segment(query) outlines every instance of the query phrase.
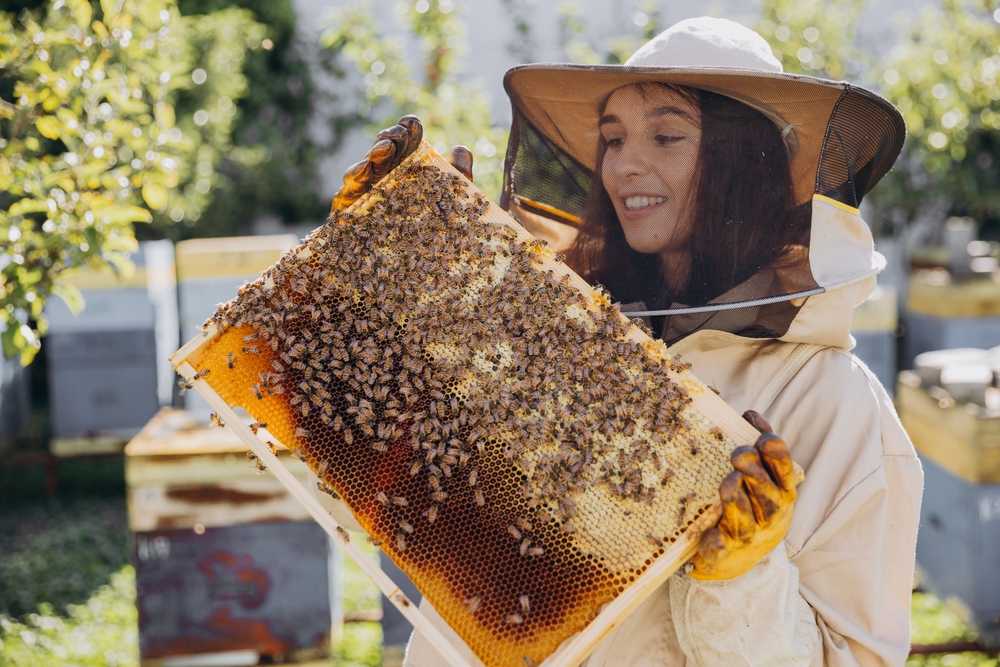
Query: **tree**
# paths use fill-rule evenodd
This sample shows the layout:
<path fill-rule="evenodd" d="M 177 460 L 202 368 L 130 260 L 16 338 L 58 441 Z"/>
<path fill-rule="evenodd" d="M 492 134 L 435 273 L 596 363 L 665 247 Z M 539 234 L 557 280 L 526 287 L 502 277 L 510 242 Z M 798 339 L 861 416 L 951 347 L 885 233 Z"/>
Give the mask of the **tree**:
<path fill-rule="evenodd" d="M 214 24 L 212 37 L 228 29 L 217 17 L 231 11 L 246 13 L 266 28 L 266 37 L 261 48 L 236 47 L 213 40 L 195 39 L 196 61 L 210 74 L 214 67 L 223 80 L 232 74 L 222 69 L 238 59 L 246 85 L 231 109 L 231 142 L 216 155 L 202 161 L 200 177 L 184 187 L 210 190 L 212 195 L 207 207 L 183 219 L 183 224 L 163 229 L 152 229 L 150 235 L 165 236 L 176 240 L 193 237 L 232 235 L 240 232 L 256 215 L 273 214 L 287 223 L 322 221 L 329 209 L 329 202 L 321 202 L 316 193 L 316 161 L 320 151 L 305 134 L 314 93 L 308 69 L 294 46 L 296 13 L 289 0 L 177 0 L 181 14 L 201 24 L 207 15 Z M 176 103 L 178 117 L 193 117 L 200 108 L 212 109 L 212 101 L 203 99 L 206 84 L 179 92 Z"/>
<path fill-rule="evenodd" d="M 760 18 L 753 27 L 768 40 L 774 54 L 786 72 L 811 75 L 838 80 L 859 80 L 870 57 L 858 50 L 855 43 L 858 25 L 865 7 L 865 0 L 763 0 Z"/>
<path fill-rule="evenodd" d="M 944 0 L 941 6 L 925 8 L 876 73 L 882 90 L 904 115 L 909 135 L 903 157 L 876 196 L 881 206 L 899 211 L 903 220 L 911 220 L 919 208 L 944 197 L 954 215 L 971 215 L 985 227 L 982 231 L 996 238 L 1000 235 L 1000 115 L 996 112 L 1000 91 L 996 76 L 1000 66 L 1000 28 L 1000 10 L 992 11 L 987 3 Z"/>
<path fill-rule="evenodd" d="M 478 86 L 462 83 L 459 79 L 461 56 L 466 50 L 464 25 L 450 0 L 411 0 L 397 4 L 397 15 L 407 26 L 419 45 L 419 68 L 410 67 L 403 44 L 381 35 L 368 4 L 356 4 L 342 9 L 335 15 L 333 26 L 322 35 L 322 44 L 333 53 L 356 66 L 355 78 L 360 80 L 364 104 L 356 120 L 369 124 L 367 130 L 373 135 L 377 128 L 393 124 L 403 114 L 416 114 L 423 122 L 426 138 L 442 154 L 456 143 L 468 145 L 475 155 L 474 174 L 477 185 L 493 198 L 498 197 L 502 184 L 503 160 L 509 130 L 494 125 L 489 97 Z"/>
<path fill-rule="evenodd" d="M 203 106 L 189 118 L 178 118 L 174 104 L 178 91 L 193 89 L 207 73 L 195 68 L 193 40 L 217 48 L 259 48 L 265 32 L 245 11 L 233 9 L 197 20 L 182 18 L 173 0 L 102 0 L 97 20 L 88 0 L 52 0 L 43 12 L 0 13 L 0 288 L 0 321 L 4 353 L 30 363 L 46 329 L 41 310 L 50 294 L 61 295 L 74 310 L 83 306 L 79 294 L 59 279 L 86 266 L 125 274 L 132 269 L 126 254 L 137 247 L 132 224 L 181 220 L 207 205 L 209 192 L 184 186 L 197 180 L 228 143 L 233 107 L 245 90 L 246 81 L 236 66 L 228 77 L 217 76 L 199 92 Z"/>

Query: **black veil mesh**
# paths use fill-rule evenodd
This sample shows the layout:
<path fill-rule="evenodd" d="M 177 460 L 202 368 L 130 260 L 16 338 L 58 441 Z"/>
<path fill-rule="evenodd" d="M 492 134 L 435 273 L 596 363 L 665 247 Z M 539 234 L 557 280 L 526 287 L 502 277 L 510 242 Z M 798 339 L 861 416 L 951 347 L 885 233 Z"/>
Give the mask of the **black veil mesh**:
<path fill-rule="evenodd" d="M 905 135 L 905 128 L 899 120 L 897 111 L 879 104 L 872 104 L 873 98 L 881 100 L 867 90 L 847 85 L 830 118 L 817 172 L 816 192 L 853 207 L 859 207 L 863 198 L 894 163 L 898 150 L 890 148 L 901 146 Z"/>

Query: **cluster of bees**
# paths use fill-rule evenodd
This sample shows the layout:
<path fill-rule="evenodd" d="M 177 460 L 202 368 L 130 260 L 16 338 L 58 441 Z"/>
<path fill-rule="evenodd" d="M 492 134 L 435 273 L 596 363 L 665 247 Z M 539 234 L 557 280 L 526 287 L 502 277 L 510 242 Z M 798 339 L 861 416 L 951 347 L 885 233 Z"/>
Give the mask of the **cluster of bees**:
<path fill-rule="evenodd" d="M 397 562 L 487 665 L 540 662 L 640 571 L 619 572 L 600 554 L 580 546 L 594 517 L 584 496 L 598 491 L 636 510 L 676 497 L 677 452 L 696 460 L 704 441 L 688 441 L 690 397 L 670 375 L 686 370 L 682 362 L 663 363 L 626 336 L 631 325 L 608 303 L 596 307 L 566 280 L 540 268 L 538 246 L 518 241 L 513 230 L 480 220 L 490 204 L 480 196 L 468 196 L 459 178 L 420 164 L 397 168 L 389 185 L 377 186 L 366 211 L 339 213 L 212 316 L 220 335 L 199 368 L 212 373 L 208 381 L 231 405 L 240 404 L 320 475 L 322 489 L 345 501 L 371 536 Z M 684 498 L 671 531 L 681 531 L 705 498 Z M 648 553 L 663 553 L 664 529 L 641 528 Z"/>

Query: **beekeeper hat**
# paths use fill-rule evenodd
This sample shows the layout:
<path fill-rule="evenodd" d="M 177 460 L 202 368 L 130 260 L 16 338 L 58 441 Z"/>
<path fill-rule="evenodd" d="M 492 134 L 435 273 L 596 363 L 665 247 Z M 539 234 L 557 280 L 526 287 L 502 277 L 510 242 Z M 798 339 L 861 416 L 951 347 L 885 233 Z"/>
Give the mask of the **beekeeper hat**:
<path fill-rule="evenodd" d="M 904 119 L 890 102 L 867 90 L 848 83 L 785 73 L 765 40 L 754 31 L 726 19 L 703 17 L 677 22 L 640 48 L 622 65 L 531 64 L 508 69 L 503 82 L 516 112 L 584 168 L 593 169 L 597 146 L 599 110 L 612 91 L 629 84 L 653 82 L 687 86 L 726 95 L 760 111 L 780 128 L 791 158 L 798 201 L 806 201 L 816 192 L 828 192 L 847 187 L 837 199 L 856 208 L 865 194 L 892 167 L 905 139 Z"/>

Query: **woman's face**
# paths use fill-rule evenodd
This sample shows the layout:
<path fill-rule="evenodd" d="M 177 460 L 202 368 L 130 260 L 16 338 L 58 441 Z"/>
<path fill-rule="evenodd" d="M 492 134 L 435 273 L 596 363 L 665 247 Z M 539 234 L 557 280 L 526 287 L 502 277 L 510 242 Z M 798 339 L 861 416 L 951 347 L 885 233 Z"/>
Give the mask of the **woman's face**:
<path fill-rule="evenodd" d="M 607 146 L 601 172 L 603 183 L 612 201 L 629 245 L 638 253 L 661 254 L 684 250 L 691 236 L 694 224 L 691 215 L 701 134 L 701 115 L 697 106 L 672 90 L 658 85 L 630 85 L 614 91 L 607 102 L 599 127 Z"/>

